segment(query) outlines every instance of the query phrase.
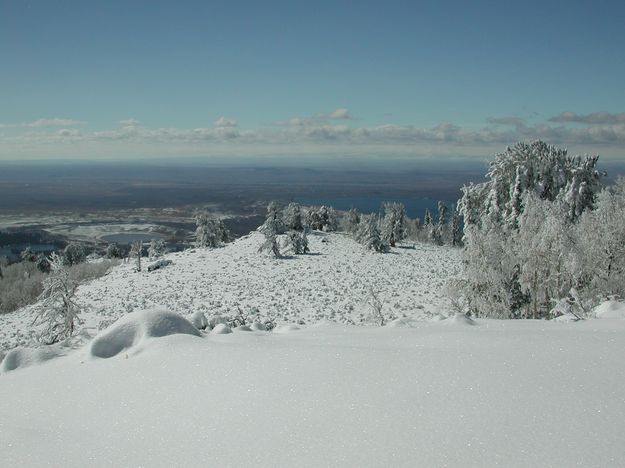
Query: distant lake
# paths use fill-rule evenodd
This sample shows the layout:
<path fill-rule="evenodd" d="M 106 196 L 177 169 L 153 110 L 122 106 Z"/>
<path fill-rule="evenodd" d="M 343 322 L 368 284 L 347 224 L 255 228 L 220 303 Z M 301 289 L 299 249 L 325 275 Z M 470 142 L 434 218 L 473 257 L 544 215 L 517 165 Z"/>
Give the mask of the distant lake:
<path fill-rule="evenodd" d="M 348 210 L 352 208 L 356 208 L 363 213 L 375 213 L 379 212 L 383 202 L 396 202 L 401 203 L 405 206 L 408 217 L 413 218 L 419 218 L 423 221 L 425 210 L 429 209 L 434 217 L 436 218 L 438 211 L 438 200 L 427 198 L 419 198 L 367 197 L 339 197 L 337 198 L 297 198 L 295 201 L 303 205 L 321 206 L 322 205 L 331 206 L 339 210 Z M 442 200 L 450 210 L 455 206 L 456 201 Z"/>
<path fill-rule="evenodd" d="M 113 234 L 101 236 L 101 240 L 111 243 L 124 244 L 129 244 L 140 241 L 149 242 L 154 239 L 163 239 L 166 237 L 157 233 L 116 233 L 118 234 Z"/>

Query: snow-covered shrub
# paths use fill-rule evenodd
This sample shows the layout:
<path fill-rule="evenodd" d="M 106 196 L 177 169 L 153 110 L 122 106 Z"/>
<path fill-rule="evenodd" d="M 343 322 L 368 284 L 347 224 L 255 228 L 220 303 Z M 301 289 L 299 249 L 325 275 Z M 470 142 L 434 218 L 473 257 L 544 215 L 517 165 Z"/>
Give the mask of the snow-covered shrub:
<path fill-rule="evenodd" d="M 4 267 L 3 278 L 0 279 L 0 313 L 11 312 L 29 304 L 36 302 L 43 290 L 43 283 L 51 269 L 50 261 L 44 255 L 35 262 L 20 262 Z M 111 261 L 102 261 L 95 263 L 82 263 L 72 266 L 64 265 L 67 269 L 72 280 L 78 282 L 86 281 L 103 276 L 117 262 Z M 40 263 L 41 259 L 45 260 L 45 269 Z"/>
<path fill-rule="evenodd" d="M 385 326 L 385 317 L 383 313 L 383 303 L 378 296 L 377 292 L 373 288 L 369 288 L 368 293 L 367 301 L 367 305 L 371 308 L 372 319 L 381 326 Z"/>
<path fill-rule="evenodd" d="M 40 271 L 37 267 L 36 263 L 30 262 L 21 262 L 2 267 L 2 276 L 0 279 L 0 313 L 4 313 L 11 312 L 19 308 L 36 301 L 43 289 L 42 282 L 47 277 L 46 273 Z"/>
<path fill-rule="evenodd" d="M 64 263 L 63 259 L 53 252 L 50 262 L 52 273 L 43 281 L 43 289 L 36 307 L 37 313 L 35 323 L 44 325 L 39 336 L 40 341 L 46 344 L 54 343 L 69 337 L 73 334 L 76 325 L 81 322 L 79 316 L 81 307 L 75 302 L 74 295 L 79 282 L 71 278 L 69 269 Z"/>

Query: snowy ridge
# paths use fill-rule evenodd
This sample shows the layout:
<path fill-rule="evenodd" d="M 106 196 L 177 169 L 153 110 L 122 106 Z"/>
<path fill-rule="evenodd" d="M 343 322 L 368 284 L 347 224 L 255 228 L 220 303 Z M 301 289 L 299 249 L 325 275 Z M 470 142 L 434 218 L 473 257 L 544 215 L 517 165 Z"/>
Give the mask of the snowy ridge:
<path fill-rule="evenodd" d="M 101 278 L 79 287 L 75 301 L 88 308 L 81 313 L 85 326 L 95 332 L 128 312 L 163 307 L 184 316 L 201 310 L 209 317 L 215 314 L 235 315 L 237 304 L 245 314 L 255 309 L 261 318 L 270 318 L 278 322 L 299 322 L 313 323 L 322 320 L 359 324 L 373 323 L 370 319 L 370 308 L 365 304 L 370 286 L 374 288 L 385 305 L 384 312 L 390 316 L 425 319 L 434 314 L 448 312 L 448 303 L 442 292 L 444 280 L 460 270 L 460 255 L 458 249 L 418 243 L 414 248 L 394 248 L 390 254 L 376 254 L 365 249 L 346 235 L 335 233 L 314 233 L 309 235 L 310 253 L 277 260 L 257 251 L 264 237 L 255 231 L 219 249 L 197 249 L 165 255 L 173 263 L 162 269 L 137 273 L 131 263 L 120 265 Z M 17 345 L 27 345 L 31 340 L 32 310 L 27 309 L 0 317 L 0 348 L 9 349 Z"/>
<path fill-rule="evenodd" d="M 79 289 L 77 300 L 89 305 L 92 310 L 91 323 L 95 326 L 98 318 L 115 319 L 129 311 L 162 306 L 185 315 L 199 310 L 207 314 L 237 314 L 236 304 L 245 314 L 257 309 L 260 316 L 286 322 L 328 320 L 347 323 L 367 323 L 369 312 L 364 304 L 370 287 L 374 287 L 386 304 L 385 312 L 400 316 L 423 317 L 447 308 L 447 301 L 441 292 L 444 280 L 459 269 L 459 253 L 457 249 L 418 244 L 414 249 L 397 248 L 390 254 L 382 255 L 369 252 L 346 235 L 317 233 L 309 236 L 311 254 L 274 259 L 257 251 L 263 240 L 262 234 L 254 232 L 222 248 L 212 249 L 198 249 L 167 255 L 173 264 L 159 271 L 135 273 L 131 265 L 122 265 L 103 278 Z"/>

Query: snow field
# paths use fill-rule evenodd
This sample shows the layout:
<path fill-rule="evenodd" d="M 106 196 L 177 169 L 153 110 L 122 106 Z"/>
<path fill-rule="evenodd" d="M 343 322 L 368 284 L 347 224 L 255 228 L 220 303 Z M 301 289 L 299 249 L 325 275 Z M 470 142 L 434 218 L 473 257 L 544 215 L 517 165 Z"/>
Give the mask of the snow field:
<path fill-rule="evenodd" d="M 625 345 L 625 321 L 612 319 L 565 322 L 476 320 L 473 325 L 453 319 L 436 322 L 412 322 L 406 327 L 355 327 L 326 322 L 277 333 L 257 332 L 196 336 L 177 334 L 142 340 L 132 353 L 120 353 L 108 359 L 90 358 L 88 346 L 43 364 L 2 374 L 0 381 L 0 458 L 4 466 L 270 466 L 464 466 L 623 466 L 625 438 L 622 351 Z"/>

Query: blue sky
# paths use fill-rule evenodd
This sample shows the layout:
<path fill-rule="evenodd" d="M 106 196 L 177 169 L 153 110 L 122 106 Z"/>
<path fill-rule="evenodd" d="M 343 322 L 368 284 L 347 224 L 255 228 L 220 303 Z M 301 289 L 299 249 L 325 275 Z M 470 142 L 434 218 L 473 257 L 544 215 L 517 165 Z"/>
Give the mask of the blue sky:
<path fill-rule="evenodd" d="M 43 158 L 137 158 L 186 155 L 207 156 L 330 154 L 478 157 L 491 154 L 518 140 L 541 138 L 576 152 L 590 152 L 625 160 L 625 29 L 622 25 L 625 9 L 623 2 L 355 2 L 61 1 L 0 0 L 0 159 Z"/>

